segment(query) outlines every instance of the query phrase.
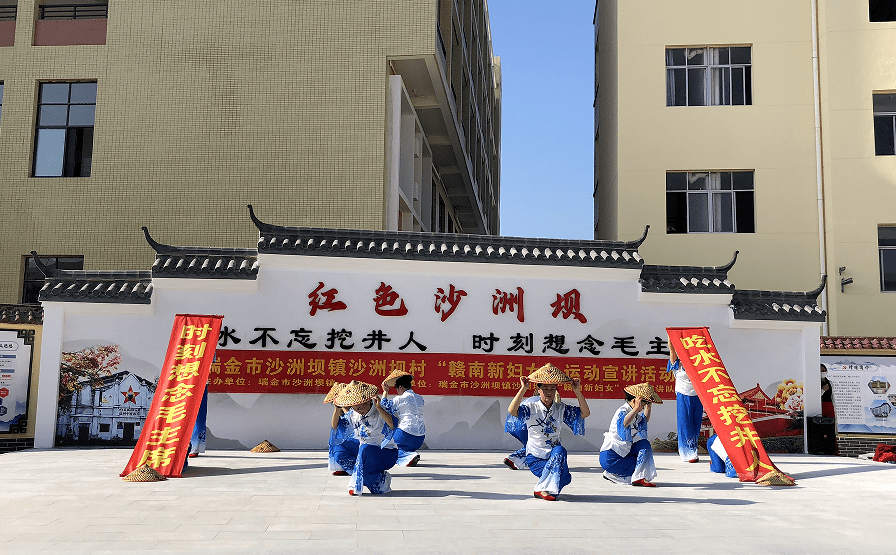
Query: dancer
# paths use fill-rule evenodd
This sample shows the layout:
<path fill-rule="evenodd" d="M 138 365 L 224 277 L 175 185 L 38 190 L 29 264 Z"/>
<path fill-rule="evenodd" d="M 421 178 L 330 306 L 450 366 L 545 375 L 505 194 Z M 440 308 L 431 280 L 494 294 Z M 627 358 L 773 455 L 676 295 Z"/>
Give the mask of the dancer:
<path fill-rule="evenodd" d="M 328 443 L 328 468 L 334 476 L 346 476 L 352 473 L 359 448 L 359 441 L 353 437 L 353 432 L 351 424 L 346 414 L 350 409 L 334 406 L 334 416 L 338 416 L 338 423 L 336 428 L 331 428 L 330 437 Z M 324 400 L 324 404 L 331 403 L 347 384 L 335 382 Z"/>
<path fill-rule="evenodd" d="M 715 433 L 707 441 L 707 449 L 709 453 L 710 461 L 710 471 L 717 473 L 724 473 L 726 477 L 733 478 L 738 478 L 737 473 L 733 466 L 721 441 Z"/>
<path fill-rule="evenodd" d="M 425 438 L 425 424 L 423 411 L 424 399 L 413 391 L 413 375 L 396 369 L 382 383 L 383 395 L 381 405 L 386 411 L 392 415 L 395 429 L 393 439 L 398 448 L 398 458 L 396 465 L 414 467 L 420 460 L 420 455 L 416 452 L 421 446 Z M 387 399 L 389 386 L 395 386 L 398 395 L 392 400 Z"/>
<path fill-rule="evenodd" d="M 567 451 L 561 445 L 561 424 L 565 424 L 577 435 L 585 435 L 584 419 L 590 415 L 590 410 L 581 391 L 580 381 L 571 379 L 556 367 L 547 364 L 526 377 L 520 377 L 521 387 L 507 409 L 509 414 L 505 430 L 520 438 L 515 432 L 527 430 L 526 456 L 525 462 L 529 469 L 539 480 L 535 487 L 534 496 L 549 501 L 558 500 L 561 489 L 571 482 L 567 459 Z M 558 384 L 571 382 L 573 391 L 580 406 L 565 405 L 557 396 Z M 524 399 L 530 383 L 534 384 L 539 395 Z"/>
<path fill-rule="evenodd" d="M 206 449 L 206 445 L 207 429 L 206 425 L 207 417 L 208 391 L 208 384 L 206 384 L 197 417 L 193 427 L 190 444 L 190 450 L 188 454 L 188 458 L 193 458 L 198 457 L 200 453 L 204 453 Z"/>
<path fill-rule="evenodd" d="M 504 458 L 504 464 L 512 470 L 527 470 L 528 466 L 526 463 L 526 445 L 528 441 L 528 432 L 527 428 L 523 427 L 512 426 L 511 420 L 509 417 L 505 425 L 505 430 L 522 443 L 522 447 Z"/>
<path fill-rule="evenodd" d="M 670 359 L 667 365 L 666 372 L 673 372 L 675 376 L 678 448 L 681 460 L 691 463 L 699 462 L 698 447 L 698 439 L 704 410 L 696 391 L 680 361 L 670 340 Z"/>
<path fill-rule="evenodd" d="M 398 455 L 397 447 L 392 440 L 393 428 L 392 416 L 386 412 L 377 398 L 378 387 L 362 382 L 352 381 L 340 391 L 333 401 L 336 407 L 352 407 L 346 414 L 355 438 L 359 441 L 358 453 L 351 473 L 349 485 L 349 495 L 362 495 L 365 485 L 374 495 L 391 492 L 391 475 L 386 471 L 395 465 Z M 339 414 L 334 410 L 331 426 L 335 431 L 339 425 Z"/>
<path fill-rule="evenodd" d="M 647 424 L 650 418 L 652 403 L 663 404 L 651 385 L 644 383 L 624 387 L 626 402 L 617 411 L 613 417 L 601 448 L 599 461 L 604 470 L 603 477 L 615 483 L 647 487 L 657 487 L 651 481 L 657 476 L 651 445 L 648 439 Z"/>

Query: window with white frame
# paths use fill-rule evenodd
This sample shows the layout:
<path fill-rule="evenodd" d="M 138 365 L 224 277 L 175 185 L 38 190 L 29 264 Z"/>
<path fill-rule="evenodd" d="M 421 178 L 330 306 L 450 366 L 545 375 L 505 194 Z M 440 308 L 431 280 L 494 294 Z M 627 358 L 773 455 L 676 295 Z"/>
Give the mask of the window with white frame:
<path fill-rule="evenodd" d="M 880 266 L 881 291 L 896 291 L 896 225 L 890 226 L 878 226 L 878 235 Z"/>
<path fill-rule="evenodd" d="M 667 106 L 745 105 L 752 105 L 751 50 L 751 46 L 722 46 L 710 47 L 666 48 L 667 102 Z"/>
<path fill-rule="evenodd" d="M 875 145 L 875 155 L 892 155 L 896 154 L 896 93 L 875 93 L 872 95 L 873 101 L 873 114 Z"/>
<path fill-rule="evenodd" d="M 693 233 L 755 233 L 755 228 L 753 171 L 716 171 L 666 172 L 666 196 L 667 234 Z"/>

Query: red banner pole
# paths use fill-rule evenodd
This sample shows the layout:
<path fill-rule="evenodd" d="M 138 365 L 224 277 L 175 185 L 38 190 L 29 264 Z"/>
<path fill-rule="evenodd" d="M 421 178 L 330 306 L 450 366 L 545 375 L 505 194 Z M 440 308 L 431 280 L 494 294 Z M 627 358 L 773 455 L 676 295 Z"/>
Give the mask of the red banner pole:
<path fill-rule="evenodd" d="M 772 485 L 794 485 L 793 479 L 780 472 L 770 460 L 752 421 L 737 392 L 706 327 L 691 328 L 667 328 L 670 341 L 670 348 L 674 348 L 703 405 L 709 419 L 741 481 L 762 482 L 763 477 L 770 474 L 766 481 Z"/>
<path fill-rule="evenodd" d="M 204 389 L 214 357 L 223 316 L 177 314 L 175 319 L 168 348 L 157 387 L 138 442 L 125 469 L 120 475 L 125 476 L 145 463 L 166 477 L 180 477 L 188 453 L 192 430 L 199 410 Z"/>

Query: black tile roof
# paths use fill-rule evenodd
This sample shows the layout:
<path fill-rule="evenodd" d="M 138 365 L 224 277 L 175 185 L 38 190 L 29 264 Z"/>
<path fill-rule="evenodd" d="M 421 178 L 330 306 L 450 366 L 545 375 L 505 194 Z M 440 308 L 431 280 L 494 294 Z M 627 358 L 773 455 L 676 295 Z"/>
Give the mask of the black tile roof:
<path fill-rule="evenodd" d="M 43 324 L 43 310 L 41 306 L 37 305 L 20 305 L 0 304 L 0 323 L 5 324 L 30 324 L 39 325 Z"/>
<path fill-rule="evenodd" d="M 498 236 L 415 232 L 351 230 L 276 226 L 260 222 L 249 204 L 250 216 L 259 231 L 258 254 L 273 254 L 427 260 L 492 263 L 573 266 L 638 269 L 644 264 L 636 249 L 646 240 L 648 225 L 641 239 L 628 242 L 582 240 L 541 239 Z"/>
<path fill-rule="evenodd" d="M 188 247 L 164 245 L 153 240 L 149 233 L 148 229 L 145 225 L 142 229 L 147 241 L 157 254 L 152 269 L 152 276 L 160 278 L 238 279 L 256 280 L 259 266 L 256 249 Z"/>
<path fill-rule="evenodd" d="M 807 292 L 766 291 L 748 290 L 736 290 L 733 294 L 731 304 L 735 319 L 744 320 L 778 320 L 824 322 L 827 313 L 818 306 L 816 300 L 826 285 L 826 276 L 822 276 L 821 285 L 813 291 Z"/>
<path fill-rule="evenodd" d="M 643 265 L 639 281 L 643 292 L 668 293 L 707 293 L 722 294 L 734 292 L 735 287 L 727 278 L 727 273 L 733 266 L 737 258 L 739 251 L 735 251 L 733 258 L 728 264 L 717 267 L 671 266 Z"/>
<path fill-rule="evenodd" d="M 50 269 L 42 264 L 36 252 L 32 251 L 35 262 L 45 277 L 45 283 L 39 294 L 39 301 L 138 304 L 150 304 L 153 287 L 152 282 L 152 273 L 148 271 L 79 271 Z"/>

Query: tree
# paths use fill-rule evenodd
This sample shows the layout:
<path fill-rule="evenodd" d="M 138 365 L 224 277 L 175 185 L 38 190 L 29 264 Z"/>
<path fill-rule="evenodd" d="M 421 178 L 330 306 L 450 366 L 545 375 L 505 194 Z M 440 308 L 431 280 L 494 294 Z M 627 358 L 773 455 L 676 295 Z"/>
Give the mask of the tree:
<path fill-rule="evenodd" d="M 99 387 L 102 383 L 102 378 L 109 376 L 121 362 L 120 346 L 116 345 L 104 345 L 91 347 L 75 352 L 62 352 L 61 359 L 59 397 L 58 398 L 59 408 L 66 411 L 70 409 L 72 397 L 82 390 L 84 384 L 88 383 L 93 387 Z"/>

